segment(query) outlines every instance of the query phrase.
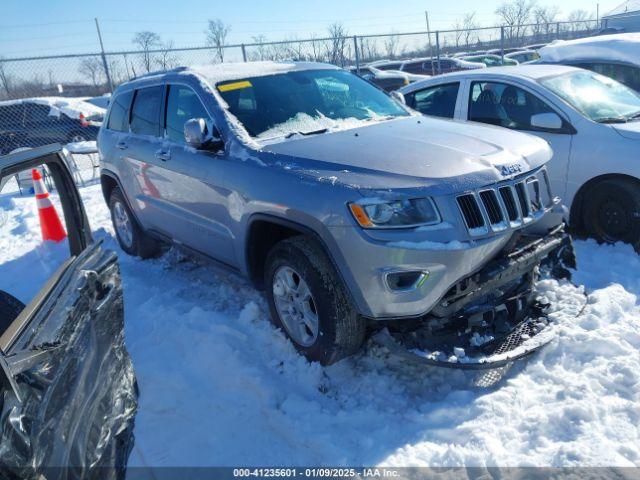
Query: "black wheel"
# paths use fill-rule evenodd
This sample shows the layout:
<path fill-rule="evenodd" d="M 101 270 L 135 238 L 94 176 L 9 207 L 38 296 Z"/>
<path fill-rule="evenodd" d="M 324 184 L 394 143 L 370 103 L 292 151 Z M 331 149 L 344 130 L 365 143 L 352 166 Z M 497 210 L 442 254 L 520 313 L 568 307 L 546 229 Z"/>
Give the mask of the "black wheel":
<path fill-rule="evenodd" d="M 19 300 L 6 292 L 0 290 L 0 334 L 1 336 L 25 307 L 25 305 Z"/>
<path fill-rule="evenodd" d="M 128 206 L 120 189 L 116 187 L 111 193 L 109 205 L 113 224 L 118 242 L 123 251 L 132 256 L 138 256 L 142 258 L 151 258 L 160 254 L 160 246 L 158 242 L 152 238 L 140 227 Z"/>
<path fill-rule="evenodd" d="M 638 250 L 640 246 L 640 185 L 630 179 L 611 179 L 601 181 L 589 190 L 583 210 L 583 220 L 587 233 L 600 242 L 613 243 L 620 241 L 631 244 Z"/>
<path fill-rule="evenodd" d="M 312 361 L 318 361 L 324 365 L 331 364 L 356 352 L 362 345 L 365 335 L 365 320 L 357 313 L 342 281 L 322 247 L 308 237 L 300 236 L 283 240 L 274 246 L 268 255 L 265 267 L 265 285 L 272 321 L 286 333 L 299 351 Z"/>
<path fill-rule="evenodd" d="M 69 135 L 67 139 L 69 144 L 70 143 L 84 142 L 89 140 L 89 138 L 85 133 L 81 132 L 74 132 L 70 134 Z"/>

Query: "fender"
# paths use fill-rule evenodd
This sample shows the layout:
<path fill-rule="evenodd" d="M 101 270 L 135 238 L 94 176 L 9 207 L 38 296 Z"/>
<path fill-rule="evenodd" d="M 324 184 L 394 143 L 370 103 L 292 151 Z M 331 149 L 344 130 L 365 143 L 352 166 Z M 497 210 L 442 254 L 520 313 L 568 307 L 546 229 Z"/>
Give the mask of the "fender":
<path fill-rule="evenodd" d="M 330 234 L 323 235 L 315 230 L 307 226 L 272 214 L 254 213 L 249 218 L 247 222 L 246 233 L 250 232 L 254 222 L 259 221 L 265 221 L 297 231 L 312 238 L 318 242 L 327 255 L 335 270 L 346 287 L 347 293 L 359 312 L 364 316 L 372 316 L 369 310 L 362 294 L 358 288 L 353 288 L 356 283 L 340 250 Z M 247 276 L 251 278 L 251 253 L 247 235 L 245 236 L 244 263 Z M 342 269 L 339 265 L 343 265 Z"/>

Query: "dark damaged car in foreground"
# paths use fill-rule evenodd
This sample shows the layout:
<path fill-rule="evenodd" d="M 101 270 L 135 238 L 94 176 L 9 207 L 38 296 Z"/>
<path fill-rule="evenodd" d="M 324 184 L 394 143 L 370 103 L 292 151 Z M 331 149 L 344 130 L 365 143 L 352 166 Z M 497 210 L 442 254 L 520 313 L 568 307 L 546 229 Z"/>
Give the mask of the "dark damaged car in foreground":
<path fill-rule="evenodd" d="M 26 306 L 6 292 L 0 292 L 0 375 L 2 383 L 1 409 L 0 478 L 21 479 L 32 478 L 45 479 L 124 478 L 127 460 L 133 444 L 133 421 L 137 406 L 137 388 L 130 357 L 124 346 L 123 298 L 117 256 L 93 240 L 85 211 L 60 147 L 53 145 L 0 157 L 0 178 L 9 177 L 27 169 L 44 168 L 53 179 L 65 216 L 70 255 L 30 303 Z"/>

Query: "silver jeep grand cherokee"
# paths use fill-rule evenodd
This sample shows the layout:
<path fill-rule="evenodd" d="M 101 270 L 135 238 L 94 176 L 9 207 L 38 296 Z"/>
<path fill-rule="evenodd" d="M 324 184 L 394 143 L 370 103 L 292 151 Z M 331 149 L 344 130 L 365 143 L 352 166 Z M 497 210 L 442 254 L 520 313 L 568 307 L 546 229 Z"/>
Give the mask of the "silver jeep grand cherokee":
<path fill-rule="evenodd" d="M 540 270 L 567 242 L 543 166 L 553 155 L 548 145 L 538 138 L 494 127 L 423 117 L 355 75 L 325 64 L 258 62 L 171 70 L 138 78 L 117 88 L 98 141 L 104 197 L 109 204 L 118 241 L 125 252 L 145 258 L 157 254 L 161 243 L 170 243 L 243 275 L 265 290 L 273 320 L 308 358 L 330 364 L 360 349 L 367 333 L 383 326 L 425 324 L 482 315 L 489 320 L 504 310 L 517 317 L 509 303 L 515 301 L 519 312 L 532 303 L 532 286 Z"/>

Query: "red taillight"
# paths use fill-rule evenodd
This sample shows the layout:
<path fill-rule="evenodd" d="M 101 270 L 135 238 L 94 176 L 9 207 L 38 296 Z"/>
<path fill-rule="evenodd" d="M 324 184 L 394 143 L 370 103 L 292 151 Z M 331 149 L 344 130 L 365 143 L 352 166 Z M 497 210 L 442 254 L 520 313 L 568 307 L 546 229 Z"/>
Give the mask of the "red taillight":
<path fill-rule="evenodd" d="M 84 115 L 81 113 L 80 112 L 79 119 L 82 127 L 88 127 L 90 124 L 86 119 Z"/>

